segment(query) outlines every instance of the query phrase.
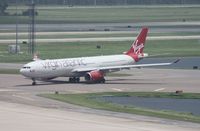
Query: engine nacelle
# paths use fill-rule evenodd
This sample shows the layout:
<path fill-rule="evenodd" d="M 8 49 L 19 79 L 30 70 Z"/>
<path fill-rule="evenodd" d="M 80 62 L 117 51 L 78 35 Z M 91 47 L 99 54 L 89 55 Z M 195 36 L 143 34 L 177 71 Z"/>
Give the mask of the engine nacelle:
<path fill-rule="evenodd" d="M 88 82 L 103 82 L 104 84 L 105 80 L 104 77 L 104 73 L 100 71 L 90 71 L 92 72 L 88 72 L 85 76 L 85 80 Z"/>

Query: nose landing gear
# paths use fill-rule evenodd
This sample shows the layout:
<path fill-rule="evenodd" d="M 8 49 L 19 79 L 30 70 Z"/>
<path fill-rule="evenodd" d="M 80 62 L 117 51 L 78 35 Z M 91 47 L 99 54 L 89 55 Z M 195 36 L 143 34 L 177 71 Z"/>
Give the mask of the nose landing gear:
<path fill-rule="evenodd" d="M 37 84 L 36 83 L 35 79 L 31 79 L 33 80 L 32 84 L 33 86 Z"/>

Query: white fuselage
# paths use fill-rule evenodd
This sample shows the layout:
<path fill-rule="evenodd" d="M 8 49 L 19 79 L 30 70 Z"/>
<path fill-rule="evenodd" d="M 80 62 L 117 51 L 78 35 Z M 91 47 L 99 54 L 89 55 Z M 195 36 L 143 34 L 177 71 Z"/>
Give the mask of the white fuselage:
<path fill-rule="evenodd" d="M 118 55 L 99 56 L 87 57 L 72 58 L 64 59 L 40 60 L 35 57 L 34 59 L 35 61 L 29 63 L 23 66 L 20 71 L 22 75 L 23 75 L 33 80 L 32 85 L 36 85 L 36 80 L 47 80 L 52 79 L 58 77 L 69 77 L 69 82 L 73 83 L 77 83 L 80 82 L 80 77 L 84 77 L 86 82 L 93 83 L 105 83 L 105 79 L 104 77 L 106 73 L 111 72 L 118 71 L 124 69 L 136 68 L 143 67 L 157 66 L 166 65 L 170 65 L 174 63 L 177 63 L 179 60 L 169 63 L 158 63 L 142 64 L 132 65 L 136 62 L 137 62 L 143 58 L 148 56 L 149 55 L 143 52 L 147 35 L 148 31 L 148 28 L 144 27 L 138 35 L 136 39 L 132 44 L 129 50 L 127 50 L 124 54 Z"/>
<path fill-rule="evenodd" d="M 61 59 L 43 60 L 39 60 L 31 62 L 25 65 L 24 66 L 20 71 L 23 75 L 32 79 L 49 79 L 59 77 L 80 77 L 85 75 L 85 73 L 77 73 L 72 71 L 76 69 L 87 68 L 94 68 L 98 69 L 100 67 L 117 66 L 126 65 L 130 65 L 136 62 L 135 61 L 131 56 L 127 55 L 122 54 L 124 55 L 114 55 L 104 56 L 84 57 L 75 58 Z"/>

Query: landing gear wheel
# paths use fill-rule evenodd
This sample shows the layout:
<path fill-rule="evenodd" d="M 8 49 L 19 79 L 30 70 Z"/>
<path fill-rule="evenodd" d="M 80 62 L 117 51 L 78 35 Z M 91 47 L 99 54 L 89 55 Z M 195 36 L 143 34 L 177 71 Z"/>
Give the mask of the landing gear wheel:
<path fill-rule="evenodd" d="M 105 78 L 103 78 L 101 82 L 101 83 L 105 83 Z"/>
<path fill-rule="evenodd" d="M 96 83 L 105 83 L 105 79 L 103 77 L 103 79 L 96 81 Z"/>
<path fill-rule="evenodd" d="M 76 77 L 75 79 L 75 83 L 79 83 L 80 82 L 80 78 Z"/>
<path fill-rule="evenodd" d="M 80 78 L 78 77 L 70 77 L 69 80 L 70 83 L 79 83 L 80 82 Z"/>
<path fill-rule="evenodd" d="M 33 86 L 36 85 L 36 82 L 34 78 L 32 78 L 32 82 L 33 80 L 32 84 Z"/>
<path fill-rule="evenodd" d="M 72 82 L 72 78 L 70 76 L 69 81 L 71 84 Z"/>
<path fill-rule="evenodd" d="M 32 85 L 36 85 L 36 82 L 34 81 L 33 80 Z"/>

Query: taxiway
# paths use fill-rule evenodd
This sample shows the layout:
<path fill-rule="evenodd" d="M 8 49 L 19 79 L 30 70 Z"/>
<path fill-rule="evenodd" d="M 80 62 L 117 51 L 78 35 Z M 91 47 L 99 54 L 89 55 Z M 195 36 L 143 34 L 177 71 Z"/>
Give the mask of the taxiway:
<path fill-rule="evenodd" d="M 132 115 L 124 113 L 120 113 L 90 109 L 85 107 L 81 107 L 40 97 L 36 94 L 49 93 L 54 93 L 56 90 L 60 93 L 87 93 L 91 92 L 128 91 L 159 91 L 174 92 L 177 90 L 182 90 L 185 92 L 193 92 L 200 93 L 200 80 L 199 82 L 200 75 L 199 70 L 184 70 L 162 69 L 134 69 L 130 70 L 125 70 L 119 73 L 132 74 L 132 76 L 105 77 L 107 80 L 105 84 L 86 84 L 82 82 L 78 84 L 72 84 L 67 82 L 67 78 L 59 78 L 51 82 L 38 82 L 38 85 L 34 86 L 31 85 L 31 80 L 27 79 L 20 75 L 14 75 L 0 74 L 0 126 L 2 130 L 18 130 L 22 131 L 29 130 L 77 130 L 117 130 L 154 131 L 178 130 L 185 131 L 187 130 L 196 131 L 200 129 L 200 124 L 170 120 L 136 115 Z"/>

